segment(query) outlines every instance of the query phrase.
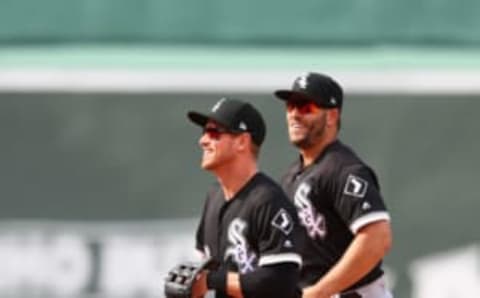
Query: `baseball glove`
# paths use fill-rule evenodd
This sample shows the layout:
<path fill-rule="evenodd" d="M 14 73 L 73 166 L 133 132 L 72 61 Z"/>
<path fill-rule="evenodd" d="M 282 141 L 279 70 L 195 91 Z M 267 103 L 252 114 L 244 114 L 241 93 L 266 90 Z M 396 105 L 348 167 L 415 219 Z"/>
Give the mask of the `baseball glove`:
<path fill-rule="evenodd" d="M 219 264 L 215 261 L 210 259 L 200 263 L 191 262 L 179 264 L 169 271 L 167 276 L 165 280 L 164 288 L 164 292 L 167 298 L 191 298 L 192 294 L 192 289 L 193 285 L 196 280 L 197 276 L 204 270 L 214 270 Z"/>

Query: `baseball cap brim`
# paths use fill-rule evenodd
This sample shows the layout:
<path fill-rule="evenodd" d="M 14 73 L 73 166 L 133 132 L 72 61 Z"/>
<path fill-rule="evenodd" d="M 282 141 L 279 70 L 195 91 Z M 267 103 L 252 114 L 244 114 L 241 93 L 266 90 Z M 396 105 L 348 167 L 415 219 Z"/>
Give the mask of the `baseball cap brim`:
<path fill-rule="evenodd" d="M 209 116 L 197 112 L 191 111 L 190 110 L 187 114 L 187 115 L 191 122 L 198 125 L 202 127 L 204 127 L 210 118 Z"/>
<path fill-rule="evenodd" d="M 233 132 L 237 132 L 237 130 L 232 129 L 228 124 L 223 121 L 219 117 L 215 117 L 215 114 L 209 115 L 193 111 L 191 111 L 187 113 L 188 118 L 195 124 L 200 125 L 198 126 L 204 127 L 208 122 L 208 121 L 212 120 L 228 129 L 228 130 Z"/>
<path fill-rule="evenodd" d="M 286 90 L 277 90 L 279 91 L 275 91 L 274 93 L 277 98 L 281 100 L 287 101 L 293 98 L 293 97 L 299 99 L 311 100 L 317 102 L 317 100 L 311 96 L 303 92 L 298 91 Z"/>

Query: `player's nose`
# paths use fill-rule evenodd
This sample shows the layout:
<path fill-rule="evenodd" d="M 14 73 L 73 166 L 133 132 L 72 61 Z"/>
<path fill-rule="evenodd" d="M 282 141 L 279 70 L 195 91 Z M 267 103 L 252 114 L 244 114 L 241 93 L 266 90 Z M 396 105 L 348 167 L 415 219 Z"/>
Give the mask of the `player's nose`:
<path fill-rule="evenodd" d="M 301 118 L 301 113 L 299 112 L 297 108 L 294 108 L 288 111 L 287 112 L 287 119 L 290 120 L 297 120 Z"/>
<path fill-rule="evenodd" d="M 202 133 L 202 135 L 200 137 L 198 142 L 200 147 L 203 148 L 208 145 L 209 141 L 208 134 Z"/>

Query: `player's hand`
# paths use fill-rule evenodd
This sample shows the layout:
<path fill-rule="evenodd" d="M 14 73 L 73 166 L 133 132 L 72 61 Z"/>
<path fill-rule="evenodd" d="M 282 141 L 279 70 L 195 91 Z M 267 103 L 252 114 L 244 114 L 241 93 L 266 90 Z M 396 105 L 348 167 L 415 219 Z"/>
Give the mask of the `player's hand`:
<path fill-rule="evenodd" d="M 164 284 L 164 293 L 167 298 L 197 298 L 202 297 L 207 293 L 206 270 L 216 267 L 216 261 L 209 259 L 211 260 L 206 260 L 201 263 L 187 262 L 179 264 L 169 271 Z"/>
<path fill-rule="evenodd" d="M 192 286 L 192 298 L 203 298 L 206 294 L 208 290 L 207 285 L 207 281 L 206 275 L 207 277 L 207 271 L 202 271 L 202 272 L 198 274 Z"/>

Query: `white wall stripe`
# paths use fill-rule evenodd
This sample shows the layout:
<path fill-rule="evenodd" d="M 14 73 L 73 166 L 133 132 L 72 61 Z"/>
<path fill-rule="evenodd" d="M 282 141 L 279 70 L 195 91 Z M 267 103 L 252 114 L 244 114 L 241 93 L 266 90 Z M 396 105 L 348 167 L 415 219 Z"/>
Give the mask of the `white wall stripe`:
<path fill-rule="evenodd" d="M 269 93 L 276 89 L 290 86 L 294 78 L 306 71 L 305 69 L 291 70 L 218 70 L 146 70 L 108 69 L 69 69 L 55 68 L 29 69 L 23 68 L 19 69 L 9 68 L 0 70 L 0 91 L 29 92 L 35 91 L 56 92 L 127 92 L 137 93 L 160 92 L 250 92 Z M 448 69 L 422 70 L 373 70 L 369 69 L 352 71 L 329 69 L 323 70 L 340 81 L 347 93 L 363 93 L 374 94 L 389 93 L 412 94 L 480 94 L 480 70 L 454 70 Z"/>

